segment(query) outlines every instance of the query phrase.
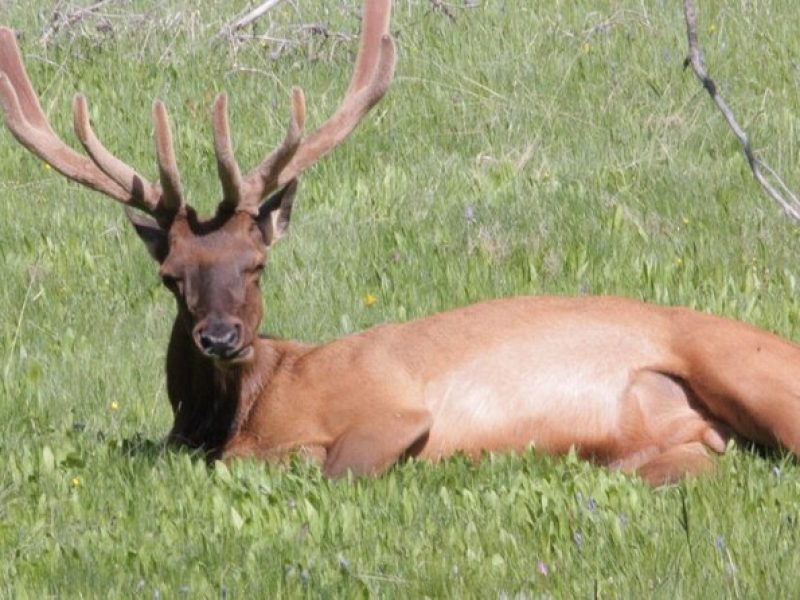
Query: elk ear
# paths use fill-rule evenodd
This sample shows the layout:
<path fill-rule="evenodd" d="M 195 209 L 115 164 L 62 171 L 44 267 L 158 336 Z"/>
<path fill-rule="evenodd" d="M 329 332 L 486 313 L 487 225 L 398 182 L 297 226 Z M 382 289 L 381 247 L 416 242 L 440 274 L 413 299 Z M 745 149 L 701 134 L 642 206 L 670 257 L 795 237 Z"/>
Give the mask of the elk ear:
<path fill-rule="evenodd" d="M 295 195 L 299 181 L 295 178 L 280 190 L 267 199 L 259 208 L 258 216 L 256 218 L 266 246 L 269 247 L 284 236 L 288 229 Z"/>
<path fill-rule="evenodd" d="M 151 256 L 160 264 L 165 260 L 168 253 L 168 234 L 155 220 L 129 208 L 125 208 L 125 213 L 128 219 L 135 229 L 137 233 L 144 243 Z"/>

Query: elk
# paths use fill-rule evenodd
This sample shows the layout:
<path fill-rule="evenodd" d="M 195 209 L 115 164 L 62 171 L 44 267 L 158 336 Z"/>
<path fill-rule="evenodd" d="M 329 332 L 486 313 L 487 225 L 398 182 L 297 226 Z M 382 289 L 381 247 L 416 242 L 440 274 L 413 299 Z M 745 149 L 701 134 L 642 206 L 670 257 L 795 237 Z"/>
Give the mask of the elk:
<path fill-rule="evenodd" d="M 176 298 L 177 310 L 166 357 L 167 388 L 174 419 L 167 441 L 202 452 L 209 459 L 244 457 L 277 460 L 299 451 L 318 461 L 327 476 L 378 474 L 406 456 L 436 461 L 459 451 L 475 458 L 485 452 L 521 451 L 532 445 L 542 452 L 563 453 L 573 448 L 583 457 L 660 484 L 709 469 L 732 437 L 800 452 L 800 353 L 799 346 L 753 326 L 684 308 L 654 305 L 617 297 L 520 297 L 488 301 L 402 324 L 385 324 L 317 346 L 258 336 L 263 306 L 258 285 L 270 249 L 288 230 L 299 174 L 343 141 L 389 88 L 395 65 L 394 43 L 388 32 L 391 0 L 366 0 L 359 48 L 350 85 L 340 106 L 312 135 L 302 136 L 305 108 L 302 91 L 293 89 L 289 127 L 281 144 L 244 177 L 233 155 L 225 94 L 217 97 L 212 110 L 213 142 L 223 197 L 213 217 L 203 219 L 185 202 L 164 104 L 156 100 L 153 112 L 159 183 L 151 183 L 104 148 L 90 125 L 85 97 L 76 95 L 73 110 L 75 131 L 88 157 L 69 148 L 50 127 L 26 73 L 11 29 L 0 28 L 0 99 L 8 129 L 21 144 L 68 178 L 122 202 L 133 226 L 157 264 L 164 284 Z"/>

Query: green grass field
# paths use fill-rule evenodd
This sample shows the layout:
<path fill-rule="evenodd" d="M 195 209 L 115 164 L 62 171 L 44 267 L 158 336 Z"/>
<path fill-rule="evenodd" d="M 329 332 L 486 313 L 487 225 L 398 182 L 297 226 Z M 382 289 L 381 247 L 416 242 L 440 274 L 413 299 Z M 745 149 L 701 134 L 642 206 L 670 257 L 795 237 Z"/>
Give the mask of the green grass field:
<path fill-rule="evenodd" d="M 66 181 L 25 152 L 2 130 L 0 149 L 0 596 L 10 598 L 139 596 L 152 598 L 383 597 L 792 597 L 800 590 L 799 468 L 794 460 L 732 448 L 714 475 L 654 491 L 640 481 L 568 458 L 491 456 L 476 466 L 459 457 L 438 465 L 408 463 L 375 480 L 326 482 L 313 467 L 296 463 L 286 470 L 248 461 L 208 468 L 199 459 L 160 448 L 171 422 L 162 367 L 174 307 L 150 260 L 116 204 Z M 799 230 L 757 188 L 733 137 L 690 71 L 684 71 L 685 32 L 680 1 L 632 0 L 448 3 L 455 21 L 422 0 L 397 0 L 392 25 L 400 49 L 397 78 L 389 94 L 346 144 L 304 176 L 290 236 L 274 251 L 264 280 L 265 332 L 308 341 L 323 341 L 386 321 L 405 320 L 486 298 L 518 294 L 618 294 L 733 316 L 800 341 Z M 233 46 L 216 33 L 248 3 L 117 1 L 39 43 L 49 24 L 52 2 L 0 1 L 0 21 L 20 29 L 28 70 L 56 129 L 72 143 L 70 101 L 77 89 L 87 94 L 98 134 L 118 156 L 155 178 L 149 104 L 156 95 L 166 101 L 175 125 L 179 162 L 191 203 L 209 212 L 219 199 L 208 116 L 214 93 L 228 89 L 237 156 L 246 170 L 279 142 L 286 124 L 290 85 L 305 87 L 311 128 L 334 109 L 346 85 L 356 46 L 358 1 L 283 2 L 248 32 L 262 37 Z M 763 157 L 799 188 L 800 48 L 794 0 L 698 2 L 701 41 L 708 67 Z M 311 24 L 323 25 L 328 35 L 312 34 Z"/>

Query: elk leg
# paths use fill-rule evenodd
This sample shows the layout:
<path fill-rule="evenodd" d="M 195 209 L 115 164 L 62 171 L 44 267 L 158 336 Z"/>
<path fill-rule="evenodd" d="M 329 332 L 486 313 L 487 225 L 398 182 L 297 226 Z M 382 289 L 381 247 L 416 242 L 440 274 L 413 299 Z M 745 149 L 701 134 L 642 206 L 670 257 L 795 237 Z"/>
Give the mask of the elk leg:
<path fill-rule="evenodd" d="M 643 370 L 633 376 L 624 398 L 618 438 L 616 442 L 617 458 L 609 463 L 609 467 L 620 469 L 629 473 L 639 473 L 652 484 L 658 485 L 677 480 L 683 475 L 692 475 L 708 469 L 714 463 L 708 450 L 723 454 L 730 433 L 724 425 L 708 414 L 686 382 L 666 374 L 655 371 Z"/>
<path fill-rule="evenodd" d="M 286 462 L 292 455 L 319 465 L 325 463 L 326 451 L 323 446 L 315 445 L 305 445 L 282 449 L 273 448 L 265 451 L 257 438 L 246 432 L 238 432 L 226 445 L 221 455 L 221 460 L 227 463 L 234 459 L 247 458 L 266 459 L 280 463 Z"/>
<path fill-rule="evenodd" d="M 246 432 L 239 432 L 229 441 L 225 445 L 220 458 L 223 462 L 228 463 L 233 459 L 240 458 L 262 458 L 263 452 L 259 451 L 258 439 Z"/>
<path fill-rule="evenodd" d="M 800 455 L 800 347 L 771 334 L 743 324 L 715 318 L 709 327 L 700 328 L 682 340 L 689 367 L 686 380 L 701 401 L 714 416 L 725 423 L 738 434 L 754 442 L 770 446 L 780 443 L 796 455 Z"/>
<path fill-rule="evenodd" d="M 673 447 L 657 455 L 636 469 L 635 472 L 653 486 L 657 486 L 674 482 L 685 476 L 693 476 L 711 470 L 715 463 L 702 442 L 691 442 Z"/>
<path fill-rule="evenodd" d="M 349 471 L 355 476 L 366 475 L 376 475 L 390 466 L 404 456 L 413 456 L 419 453 L 426 441 L 432 424 L 432 416 L 427 409 L 412 409 L 414 410 L 392 411 L 379 420 L 374 418 L 351 425 L 338 437 L 328 449 L 323 471 L 326 476 L 336 478 L 343 476 Z"/>

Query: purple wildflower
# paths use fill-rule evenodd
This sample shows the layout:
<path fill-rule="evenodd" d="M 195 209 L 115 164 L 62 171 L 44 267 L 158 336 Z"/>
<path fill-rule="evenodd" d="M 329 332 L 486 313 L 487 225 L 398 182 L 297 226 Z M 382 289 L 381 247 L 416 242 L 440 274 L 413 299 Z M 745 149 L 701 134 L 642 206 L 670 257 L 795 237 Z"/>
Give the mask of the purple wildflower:
<path fill-rule="evenodd" d="M 576 547 L 579 551 L 582 550 L 584 540 L 583 536 L 581 532 L 575 532 L 573 536 L 573 540 Z"/>
<path fill-rule="evenodd" d="M 545 577 L 549 575 L 549 569 L 547 565 L 544 561 L 540 560 L 537 563 L 537 570 L 541 575 L 545 576 Z"/>

